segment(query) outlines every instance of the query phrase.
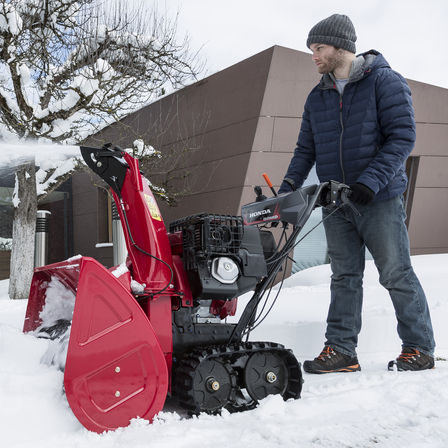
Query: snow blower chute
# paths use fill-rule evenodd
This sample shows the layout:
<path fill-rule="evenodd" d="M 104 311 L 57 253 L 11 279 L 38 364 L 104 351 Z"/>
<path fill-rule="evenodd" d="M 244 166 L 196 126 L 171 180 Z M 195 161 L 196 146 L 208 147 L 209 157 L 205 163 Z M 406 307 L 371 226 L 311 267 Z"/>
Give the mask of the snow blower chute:
<path fill-rule="evenodd" d="M 64 387 L 68 402 L 76 417 L 88 430 L 101 432 L 127 426 L 132 418 L 139 417 L 150 420 L 163 408 L 167 395 L 176 398 L 179 406 L 191 413 L 218 413 L 223 407 L 233 412 L 254 408 L 260 400 L 271 394 L 279 394 L 285 399 L 300 397 L 303 382 L 300 365 L 292 352 L 276 342 L 249 342 L 249 332 L 263 320 L 270 306 L 257 306 L 268 301 L 270 291 L 296 242 L 298 234 L 314 209 L 319 206 L 338 207 L 349 203 L 347 186 L 334 182 L 313 185 L 267 199 L 258 192 L 257 201 L 242 207 L 242 217 L 202 213 L 189 216 L 171 223 L 167 232 L 157 204 L 146 180 L 142 178 L 137 160 L 119 148 L 107 146 L 99 148 L 80 147 L 86 164 L 109 185 L 122 222 L 128 253 L 126 265 L 108 269 L 92 258 L 78 256 L 63 262 L 35 268 L 23 331 L 50 339 L 52 345 L 46 359 L 64 369 Z M 235 314 L 238 296 L 250 291 L 254 292 L 237 323 L 228 323 L 226 318 Z M 283 230 L 280 242 L 276 243 L 269 228 L 279 224 Z"/>

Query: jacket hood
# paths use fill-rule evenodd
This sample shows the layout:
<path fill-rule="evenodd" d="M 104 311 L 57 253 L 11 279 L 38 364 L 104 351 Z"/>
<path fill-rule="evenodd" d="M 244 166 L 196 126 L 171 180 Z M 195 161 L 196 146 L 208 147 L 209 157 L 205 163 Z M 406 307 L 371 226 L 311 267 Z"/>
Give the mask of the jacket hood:
<path fill-rule="evenodd" d="M 371 72 L 380 68 L 390 68 L 390 66 L 382 54 L 375 50 L 370 50 L 357 56 L 355 60 L 353 61 L 349 76 L 349 82 L 355 82 L 369 75 Z M 323 89 L 333 88 L 335 80 L 333 74 L 324 74 L 319 83 L 319 87 Z"/>

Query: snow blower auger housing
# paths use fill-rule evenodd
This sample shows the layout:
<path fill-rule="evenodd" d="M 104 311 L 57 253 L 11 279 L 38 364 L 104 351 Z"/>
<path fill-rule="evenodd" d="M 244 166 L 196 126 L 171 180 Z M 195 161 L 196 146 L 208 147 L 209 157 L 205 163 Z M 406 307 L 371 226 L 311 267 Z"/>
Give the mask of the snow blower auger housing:
<path fill-rule="evenodd" d="M 120 149 L 107 144 L 104 148 L 81 147 L 81 153 L 87 165 L 109 185 L 120 216 L 128 251 L 127 264 L 108 269 L 92 258 L 78 256 L 63 262 L 35 269 L 23 331 L 52 340 L 47 360 L 64 369 L 64 387 L 69 405 L 78 419 L 88 430 L 101 432 L 127 426 L 132 418 L 139 417 L 151 420 L 163 407 L 168 394 L 176 398 L 180 406 L 192 413 L 217 413 L 223 408 L 235 411 L 250 409 L 269 394 L 280 394 L 284 399 L 299 398 L 303 383 L 300 365 L 290 349 L 273 342 L 248 342 L 249 332 L 265 318 L 256 313 L 261 300 L 268 300 L 270 290 L 296 242 L 298 234 L 314 208 L 321 206 L 335 207 L 348 202 L 348 187 L 334 182 L 311 186 L 243 206 L 242 217 L 202 213 L 186 217 L 171 224 L 168 232 L 147 181 L 141 176 L 138 161 Z M 227 323 L 226 318 L 235 314 L 238 296 L 250 290 L 253 294 L 237 323 Z M 269 228 L 273 223 L 282 224 L 284 236 L 276 244 Z M 287 225 L 292 225 L 292 233 L 286 238 Z"/>

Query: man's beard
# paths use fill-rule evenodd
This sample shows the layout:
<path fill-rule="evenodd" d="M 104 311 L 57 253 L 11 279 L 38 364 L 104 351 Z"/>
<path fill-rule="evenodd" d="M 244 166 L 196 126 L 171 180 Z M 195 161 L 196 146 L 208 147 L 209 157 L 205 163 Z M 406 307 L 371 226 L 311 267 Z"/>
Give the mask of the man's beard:
<path fill-rule="evenodd" d="M 326 61 L 321 61 L 322 65 L 318 68 L 318 72 L 321 74 L 327 74 L 333 72 L 343 64 L 343 58 L 341 54 L 336 51 L 335 52 L 332 56 L 327 57 Z"/>

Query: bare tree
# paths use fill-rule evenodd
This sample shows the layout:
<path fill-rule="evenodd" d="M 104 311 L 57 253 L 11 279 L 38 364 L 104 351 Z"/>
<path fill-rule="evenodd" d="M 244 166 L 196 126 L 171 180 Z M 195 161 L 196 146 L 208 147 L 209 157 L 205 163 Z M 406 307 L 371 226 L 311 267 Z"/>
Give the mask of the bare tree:
<path fill-rule="evenodd" d="M 175 89 L 191 81 L 200 70 L 197 54 L 190 52 L 188 38 L 178 41 L 176 20 L 170 20 L 155 9 L 146 13 L 143 7 L 131 8 L 126 0 L 0 0 L 0 134 L 13 134 L 22 139 L 34 139 L 75 144 L 82 141 L 89 135 L 135 111 L 171 89 Z M 69 172 L 59 173 L 53 169 L 37 175 L 48 186 L 41 194 L 46 195 L 59 184 Z M 29 247 L 19 248 L 13 245 L 13 250 L 30 251 Z M 32 200 L 37 205 L 37 192 L 32 193 Z M 23 198 L 19 189 L 19 201 Z"/>
<path fill-rule="evenodd" d="M 47 138 L 53 141 L 78 142 L 106 124 L 115 121 L 146 104 L 170 88 L 177 88 L 193 78 L 199 69 L 196 63 L 198 55 L 190 53 L 187 39 L 177 44 L 176 37 L 176 23 L 158 15 L 156 11 L 145 13 L 143 9 L 130 10 L 124 0 L 0 0 L 0 106 L 2 113 L 0 121 L 9 131 L 21 137 Z"/>

